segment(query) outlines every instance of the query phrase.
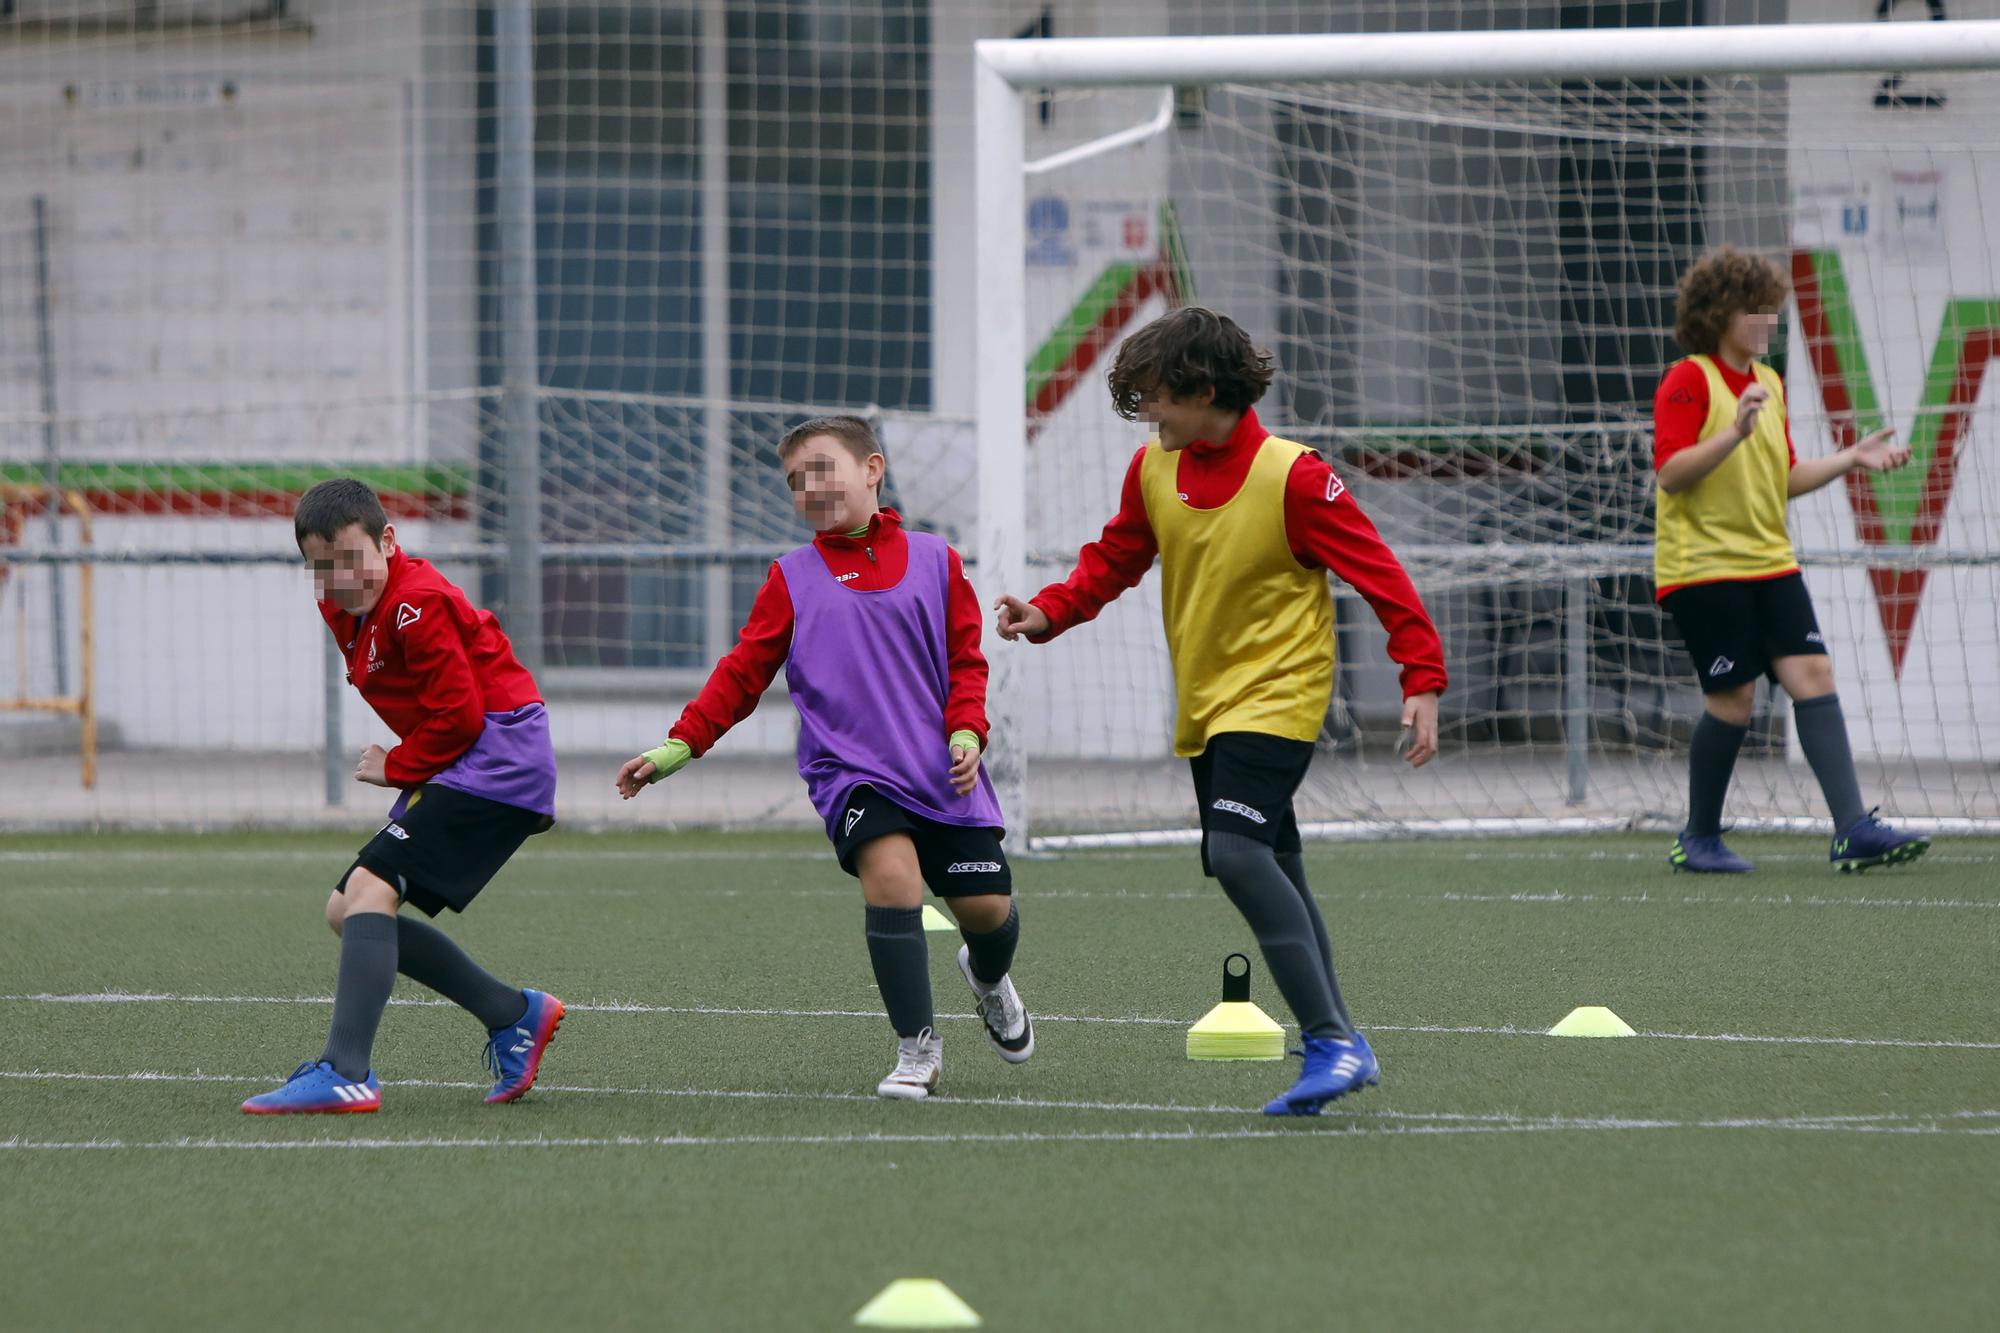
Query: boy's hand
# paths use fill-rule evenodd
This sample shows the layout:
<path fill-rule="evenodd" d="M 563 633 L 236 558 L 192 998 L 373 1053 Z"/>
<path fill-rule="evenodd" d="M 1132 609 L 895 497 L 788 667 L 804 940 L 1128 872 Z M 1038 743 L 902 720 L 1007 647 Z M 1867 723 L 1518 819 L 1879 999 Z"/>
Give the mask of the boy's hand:
<path fill-rule="evenodd" d="M 386 788 L 392 786 L 386 776 L 386 764 L 387 750 L 377 744 L 370 744 L 361 753 L 355 773 L 356 781 Z"/>
<path fill-rule="evenodd" d="M 670 739 L 661 746 L 628 760 L 622 767 L 614 783 L 622 799 L 630 800 L 649 785 L 675 773 L 693 759 L 691 748 L 683 741 Z"/>
<path fill-rule="evenodd" d="M 949 741 L 952 762 L 949 775 L 954 791 L 961 796 L 967 796 L 976 788 L 981 752 L 976 735 L 968 731 L 957 731 L 952 734 Z"/>
<path fill-rule="evenodd" d="M 997 628 L 1002 638 L 1011 641 L 1024 635 L 1031 637 L 1046 634 L 1051 627 L 1047 614 L 1032 603 L 1004 594 L 993 603 L 997 613 Z"/>
<path fill-rule="evenodd" d="M 1410 743 L 1404 757 L 1412 767 L 1420 767 L 1436 755 L 1438 750 L 1438 694 L 1431 692 L 1412 696 L 1405 700 L 1401 721 L 1402 730 Z"/>
<path fill-rule="evenodd" d="M 1885 428 L 1871 434 L 1852 448 L 1856 466 L 1871 473 L 1898 469 L 1909 461 L 1912 452 L 1908 446 L 1893 444 L 1894 428 Z"/>
<path fill-rule="evenodd" d="M 1751 385 L 1740 397 L 1733 427 L 1741 440 L 1749 438 L 1759 414 L 1769 396 L 1767 389 L 1760 383 Z"/>

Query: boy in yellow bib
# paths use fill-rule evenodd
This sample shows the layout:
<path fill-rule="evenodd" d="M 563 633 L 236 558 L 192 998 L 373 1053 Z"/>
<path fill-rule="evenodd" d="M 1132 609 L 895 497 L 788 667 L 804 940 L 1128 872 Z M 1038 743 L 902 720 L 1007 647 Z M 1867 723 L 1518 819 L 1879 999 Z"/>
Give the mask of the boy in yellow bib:
<path fill-rule="evenodd" d="M 1675 621 L 1693 661 L 1706 703 L 1690 748 L 1690 816 L 1669 857 L 1676 870 L 1744 874 L 1754 866 L 1722 844 L 1720 821 L 1726 791 L 1751 715 L 1756 680 L 1765 674 L 1791 694 L 1800 743 L 1827 799 L 1836 830 L 1829 858 L 1844 872 L 1912 860 L 1929 848 L 1927 839 L 1896 831 L 1863 807 L 1829 658 L 1786 527 L 1786 504 L 1860 468 L 1878 472 L 1905 465 L 1910 454 L 1883 430 L 1836 454 L 1800 462 L 1791 443 L 1782 379 L 1761 361 L 1788 290 L 1782 273 L 1767 260 L 1725 246 L 1696 262 L 1679 284 L 1675 337 L 1691 355 L 1671 367 L 1656 393 L 1654 445 L 1658 487 L 1655 563 L 1656 596 Z"/>
<path fill-rule="evenodd" d="M 1127 420 L 1146 419 L 1159 433 L 1136 452 L 1125 477 L 1120 511 L 1081 553 L 1072 576 L 1025 601 L 1004 595 L 997 604 L 1000 635 L 1041 643 L 1091 618 L 1160 560 L 1166 636 L 1177 682 L 1176 754 L 1189 759 L 1203 828 L 1202 861 L 1252 927 L 1272 976 L 1301 1026 L 1306 1068 L 1295 1086 L 1265 1108 L 1267 1114 L 1317 1114 L 1326 1102 L 1379 1080 L 1379 1063 L 1349 1016 L 1334 972 L 1329 934 L 1306 882 L 1293 797 L 1306 772 L 1330 699 L 1335 668 L 1329 569 L 1359 591 L 1389 632 L 1389 655 L 1401 665 L 1410 764 L 1421 765 L 1437 752 L 1437 698 L 1447 682 L 1439 636 L 1405 572 L 1330 466 L 1312 449 L 1268 434 L 1252 407 L 1273 378 L 1270 361 L 1232 320 L 1191 306 L 1149 324 L 1122 344 L 1108 378 L 1115 408 Z"/>

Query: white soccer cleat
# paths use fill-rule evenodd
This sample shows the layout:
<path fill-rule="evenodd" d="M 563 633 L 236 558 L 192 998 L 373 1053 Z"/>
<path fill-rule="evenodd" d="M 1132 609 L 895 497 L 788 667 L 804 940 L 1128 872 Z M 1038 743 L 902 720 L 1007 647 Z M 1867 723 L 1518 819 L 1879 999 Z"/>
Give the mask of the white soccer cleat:
<path fill-rule="evenodd" d="M 942 1038 L 928 1026 L 914 1037 L 898 1039 L 898 1057 L 895 1069 L 878 1084 L 878 1094 L 884 1098 L 904 1100 L 926 1099 L 936 1091 L 942 1071 Z"/>
<path fill-rule="evenodd" d="M 957 958 L 959 969 L 973 992 L 976 1010 L 983 1023 L 991 1045 L 1002 1058 L 1011 1063 L 1025 1062 L 1034 1052 L 1034 1035 L 1031 1021 L 1009 975 L 990 987 L 979 981 L 972 972 L 969 957 L 969 946 L 961 945 Z"/>

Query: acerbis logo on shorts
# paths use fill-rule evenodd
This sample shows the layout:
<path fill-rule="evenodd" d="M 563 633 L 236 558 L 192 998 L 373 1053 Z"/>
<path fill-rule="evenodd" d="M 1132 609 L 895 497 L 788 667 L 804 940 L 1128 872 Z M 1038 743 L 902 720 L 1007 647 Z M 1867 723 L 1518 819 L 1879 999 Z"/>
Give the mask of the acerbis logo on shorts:
<path fill-rule="evenodd" d="M 1805 637 L 1806 642 L 1818 644 L 1824 646 L 1824 638 L 1820 631 L 1816 630 L 1808 633 Z"/>
<path fill-rule="evenodd" d="M 1003 868 L 999 862 L 989 861 L 963 861 L 953 863 L 947 867 L 947 874 L 992 874 L 1001 872 Z"/>
<path fill-rule="evenodd" d="M 384 831 L 399 840 L 408 840 L 410 835 L 399 824 L 392 822 L 385 826 Z"/>
<path fill-rule="evenodd" d="M 854 828 L 863 816 L 865 812 L 865 807 L 854 807 L 847 812 L 843 831 L 843 836 L 851 834 Z"/>
<path fill-rule="evenodd" d="M 1718 656 L 1709 668 L 1708 674 L 1712 677 L 1723 675 L 1734 668 L 1735 663 L 1726 657 Z"/>
<path fill-rule="evenodd" d="M 1213 810 L 1234 813 L 1249 819 L 1257 824 L 1262 825 L 1267 822 L 1263 814 L 1247 805 L 1228 799 L 1217 799 L 1212 806 Z"/>

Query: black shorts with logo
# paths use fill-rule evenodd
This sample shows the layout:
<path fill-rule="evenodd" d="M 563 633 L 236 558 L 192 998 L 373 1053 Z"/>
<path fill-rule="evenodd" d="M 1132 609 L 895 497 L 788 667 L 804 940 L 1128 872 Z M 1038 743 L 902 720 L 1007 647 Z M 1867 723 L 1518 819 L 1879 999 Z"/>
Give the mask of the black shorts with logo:
<path fill-rule="evenodd" d="M 528 838 L 553 826 L 552 817 L 431 782 L 410 793 L 404 813 L 386 824 L 361 850 L 335 888 L 342 892 L 353 869 L 362 866 L 397 888 L 403 900 L 433 918 L 446 908 L 461 912 Z"/>
<path fill-rule="evenodd" d="M 1826 655 L 1825 644 L 1802 574 L 1795 571 L 1775 578 L 1720 581 L 1682 587 L 1668 594 L 1660 603 L 1671 614 L 1685 644 L 1703 693 L 1732 689 L 1767 675 L 1775 682 L 1772 662 L 1787 656 Z"/>
<path fill-rule="evenodd" d="M 1212 877 L 1208 845 L 1211 834 L 1218 832 L 1236 833 L 1270 845 L 1279 855 L 1303 851 L 1292 800 L 1306 773 L 1314 753 L 1313 743 L 1252 732 L 1230 732 L 1212 736 L 1204 752 L 1190 759 L 1202 830 L 1201 856 L 1204 874 Z"/>
<path fill-rule="evenodd" d="M 941 897 L 1011 893 L 1011 870 L 1001 846 L 1002 829 L 948 824 L 912 812 L 865 782 L 850 791 L 833 843 L 839 863 L 848 874 L 858 877 L 857 855 L 869 841 L 894 833 L 907 833 L 915 847 L 923 879 L 932 892 Z"/>

